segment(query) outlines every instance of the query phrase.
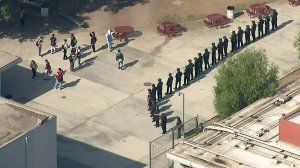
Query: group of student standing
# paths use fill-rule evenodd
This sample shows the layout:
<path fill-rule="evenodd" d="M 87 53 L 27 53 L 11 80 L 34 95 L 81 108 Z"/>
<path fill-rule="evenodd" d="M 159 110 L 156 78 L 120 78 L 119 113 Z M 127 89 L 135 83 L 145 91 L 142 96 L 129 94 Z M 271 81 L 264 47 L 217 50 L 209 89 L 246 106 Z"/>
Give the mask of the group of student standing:
<path fill-rule="evenodd" d="M 70 42 L 69 44 L 67 39 L 64 39 L 63 43 L 62 43 L 61 47 L 57 47 L 57 39 L 53 33 L 50 39 L 50 53 L 53 54 L 58 50 L 63 52 L 63 60 L 69 60 L 70 64 L 70 71 L 74 71 L 74 67 L 75 61 L 76 59 L 78 63 L 78 67 L 82 66 L 81 65 L 81 58 L 83 54 L 83 50 L 81 47 L 77 45 L 77 40 L 74 34 L 70 34 Z M 56 81 L 55 84 L 54 88 L 60 87 L 59 88 L 61 89 L 62 84 L 63 80 L 63 72 L 62 68 L 58 68 L 58 70 L 55 76 Z M 52 73 L 51 68 L 50 62 L 46 59 L 45 62 L 44 80 L 50 80 L 50 74 Z M 44 39 L 45 38 L 41 36 L 36 42 L 36 45 L 38 49 L 38 55 L 42 57 L 47 53 L 42 54 L 42 50 Z M 90 38 L 90 49 L 91 47 L 95 54 L 96 50 L 95 45 L 97 41 L 97 39 L 94 31 L 89 34 Z M 107 47 L 110 52 L 111 50 L 111 46 L 113 38 L 113 32 L 109 30 L 107 34 L 106 35 Z M 30 67 L 32 71 L 32 80 L 34 80 L 36 76 L 36 72 L 38 67 L 37 63 L 33 59 L 30 64 Z M 70 53 L 68 57 L 68 51 L 70 48 Z"/>
<path fill-rule="evenodd" d="M 177 68 L 177 71 L 175 75 L 175 90 L 181 89 L 182 74 L 184 78 L 184 86 L 190 84 L 190 81 L 194 79 L 199 76 L 203 71 L 203 62 L 205 71 L 206 70 L 217 63 L 217 58 L 216 56 L 218 51 L 218 61 L 228 56 L 228 46 L 229 40 L 225 35 L 223 38 L 219 38 L 218 44 L 212 43 L 211 52 L 206 48 L 203 54 L 198 52 L 198 57 L 194 57 L 194 63 L 190 58 L 188 61 L 188 65 L 185 66 L 184 72 L 181 72 L 180 68 Z M 237 33 L 233 30 L 230 38 L 231 46 L 231 52 L 235 52 L 239 49 L 251 43 L 251 35 L 252 37 L 252 42 L 256 42 L 256 32 L 258 26 L 258 39 L 266 35 L 270 34 L 270 20 L 272 25 L 272 30 L 277 29 L 277 18 L 278 14 L 276 10 L 273 10 L 271 16 L 267 15 L 264 19 L 260 16 L 257 24 L 253 20 L 251 27 L 248 24 L 244 30 L 239 26 Z M 154 116 L 157 112 L 159 115 L 159 108 L 156 101 L 162 100 L 163 86 L 163 82 L 159 77 L 157 85 L 152 84 L 152 88 L 148 88 L 148 94 L 147 98 L 149 111 L 151 111 L 151 115 L 154 121 L 159 120 Z M 167 83 L 166 81 L 167 90 L 165 94 L 172 94 L 173 82 L 174 79 L 171 72 L 168 75 Z M 211 53 L 211 65 L 209 62 Z M 246 39 L 244 44 L 243 39 Z"/>

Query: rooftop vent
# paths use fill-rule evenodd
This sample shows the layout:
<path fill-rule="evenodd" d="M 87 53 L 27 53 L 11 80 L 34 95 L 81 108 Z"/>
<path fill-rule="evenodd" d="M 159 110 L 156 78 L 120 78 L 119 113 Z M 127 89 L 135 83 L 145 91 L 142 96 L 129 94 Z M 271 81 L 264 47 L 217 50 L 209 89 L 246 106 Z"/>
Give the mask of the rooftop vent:
<path fill-rule="evenodd" d="M 289 96 L 284 95 L 280 95 L 276 100 L 274 103 L 276 105 L 284 104 L 285 103 L 291 99 L 291 97 Z"/>

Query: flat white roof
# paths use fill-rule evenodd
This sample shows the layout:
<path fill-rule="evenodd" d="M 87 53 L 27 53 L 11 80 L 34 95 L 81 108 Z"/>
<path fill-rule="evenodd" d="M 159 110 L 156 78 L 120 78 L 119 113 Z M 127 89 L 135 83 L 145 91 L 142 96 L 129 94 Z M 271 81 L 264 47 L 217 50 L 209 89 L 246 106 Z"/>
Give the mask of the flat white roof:
<path fill-rule="evenodd" d="M 197 167 L 205 166 L 210 167 L 255 167 L 259 168 L 274 167 L 286 168 L 295 167 L 300 167 L 300 147 L 296 146 L 280 141 L 278 136 L 279 132 L 279 119 L 293 111 L 297 113 L 298 110 L 300 114 L 300 88 L 295 87 L 286 93 L 292 95 L 292 99 L 284 104 L 277 106 L 273 104 L 278 96 L 261 100 L 255 103 L 235 114 L 231 117 L 206 128 L 204 132 L 190 139 L 185 141 L 177 146 L 172 150 L 168 152 L 167 157 L 172 160 L 176 160 L 182 163 L 189 163 L 186 165 Z M 300 116 L 296 114 L 292 121 L 300 122 Z M 296 90 L 296 92 L 292 92 L 292 90 Z"/>
<path fill-rule="evenodd" d="M 53 117 L 54 117 L 54 115 L 38 112 L 26 106 L 4 98 L 0 97 L 0 148 L 11 141 L 16 137 L 20 135 L 28 132 L 36 127 L 40 125 L 45 121 Z"/>

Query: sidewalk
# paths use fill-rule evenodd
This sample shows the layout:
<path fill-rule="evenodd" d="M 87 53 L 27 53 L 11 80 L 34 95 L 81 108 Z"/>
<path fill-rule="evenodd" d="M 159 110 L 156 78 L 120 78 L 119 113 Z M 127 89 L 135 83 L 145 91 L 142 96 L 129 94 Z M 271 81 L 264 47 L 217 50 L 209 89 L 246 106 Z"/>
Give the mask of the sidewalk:
<path fill-rule="evenodd" d="M 42 58 L 32 54 L 37 52 L 32 44 L 27 43 L 22 47 L 31 47 L 32 51 L 28 51 L 28 58 L 16 68 L 2 74 L 3 83 L 2 88 L 8 88 L 2 91 L 3 95 L 12 94 L 14 99 L 36 108 L 40 108 L 45 111 L 58 116 L 58 134 L 113 153 L 130 159 L 122 163 L 110 161 L 106 167 L 127 167 L 137 162 L 144 165 L 148 163 L 149 141 L 161 135 L 161 128 L 155 128 L 149 116 L 146 99 L 148 89 L 143 85 L 145 82 L 156 83 L 158 78 L 162 78 L 164 85 L 164 93 L 166 88 L 165 84 L 168 73 L 174 73 L 177 67 L 182 67 L 187 64 L 187 60 L 195 57 L 199 51 L 203 53 L 204 48 L 211 46 L 211 42 L 216 42 L 219 38 L 229 34 L 233 30 L 240 26 L 244 28 L 252 20 L 245 14 L 236 19 L 229 27 L 217 30 L 204 28 L 201 21 L 186 23 L 188 30 L 181 36 L 169 39 L 156 33 L 152 28 L 142 29 L 143 35 L 130 42 L 121 48 L 125 58 L 125 64 L 131 64 L 123 71 L 117 69 L 115 58 L 116 49 L 110 53 L 105 48 L 82 59 L 87 65 L 75 72 L 69 72 L 69 61 L 62 61 L 62 52 L 54 54 L 49 54 Z M 299 29 L 300 12 L 297 7 L 292 7 L 285 3 L 277 3 L 272 6 L 279 12 L 279 24 L 290 20 L 294 20 L 281 29 L 249 46 L 264 47 L 270 61 L 280 66 L 280 77 L 300 66 L 296 51 L 292 44 L 295 36 Z M 182 90 L 185 94 L 185 105 L 186 121 L 198 114 L 202 120 L 206 120 L 216 115 L 213 106 L 213 87 L 215 83 L 214 77 L 217 71 L 217 67 L 196 82 Z M 67 70 L 64 79 L 67 87 L 60 90 L 53 90 L 54 80 L 42 81 L 42 74 L 38 74 L 39 79 L 32 81 L 30 77 L 29 62 L 33 58 L 39 65 L 38 72 L 42 73 L 44 69 L 44 60 L 48 59 L 51 63 L 53 72 L 59 67 Z M 161 106 L 163 112 L 168 114 L 168 118 L 174 118 L 182 115 L 182 97 L 173 96 L 164 101 L 165 104 Z M 75 34 L 79 45 L 89 44 L 88 31 L 83 30 Z M 105 44 L 104 33 L 96 32 L 98 40 L 97 49 Z M 87 164 L 91 167 L 97 167 L 95 160 L 91 161 L 86 158 L 82 159 L 78 158 L 80 162 Z M 67 158 L 77 159 L 70 148 L 69 152 L 60 154 Z M 174 120 L 167 124 L 168 129 L 175 125 L 176 121 Z M 64 39 L 70 35 L 63 35 Z M 115 41 L 115 45 L 121 42 Z M 62 146 L 60 140 L 58 145 Z M 63 40 L 60 36 L 59 41 Z"/>

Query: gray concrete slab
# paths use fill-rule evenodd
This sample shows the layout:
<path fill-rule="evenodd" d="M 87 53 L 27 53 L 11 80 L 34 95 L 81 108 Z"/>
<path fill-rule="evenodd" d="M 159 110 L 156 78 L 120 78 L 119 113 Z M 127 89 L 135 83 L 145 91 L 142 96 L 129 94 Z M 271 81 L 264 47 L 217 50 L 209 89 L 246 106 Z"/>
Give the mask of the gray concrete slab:
<path fill-rule="evenodd" d="M 122 71 L 117 69 L 115 58 L 116 49 L 111 53 L 101 46 L 105 44 L 104 37 L 105 32 L 95 32 L 98 36 L 97 48 L 102 48 L 95 53 L 91 53 L 81 60 L 87 65 L 75 72 L 69 72 L 69 61 L 62 61 L 62 53 L 60 52 L 40 58 L 35 55 L 34 42 L 24 44 L 27 48 L 25 52 L 28 57 L 20 66 L 2 75 L 5 80 L 2 84 L 5 88 L 5 94 L 12 94 L 16 100 L 31 106 L 44 109 L 58 116 L 58 132 L 70 140 L 59 139 L 59 148 L 64 149 L 64 145 L 70 144 L 64 153 L 59 154 L 64 161 L 78 161 L 80 165 L 84 165 L 88 168 L 95 167 L 97 158 L 107 154 L 121 155 L 130 160 L 130 164 L 124 160 L 124 167 L 137 162 L 147 163 L 148 147 L 148 142 L 161 135 L 161 128 L 155 128 L 146 109 L 147 86 L 142 85 L 146 82 L 156 82 L 160 76 L 165 84 L 168 72 L 175 72 L 176 68 L 185 66 L 188 59 L 192 58 L 199 52 L 203 52 L 204 48 L 211 46 L 211 42 L 217 42 L 218 38 L 229 35 L 231 31 L 239 26 L 244 27 L 253 20 L 244 14 L 236 19 L 229 27 L 222 29 L 209 29 L 204 27 L 201 20 L 185 23 L 189 30 L 178 37 L 169 39 L 156 33 L 152 27 L 141 27 L 136 29 L 142 31 L 143 35 L 125 45 L 115 40 L 114 45 L 118 43 L 125 56 L 125 64 L 129 63 L 133 64 Z M 289 20 L 295 20 L 279 30 L 249 46 L 250 47 L 258 47 L 263 46 L 266 50 L 270 62 L 274 63 L 280 67 L 280 76 L 289 73 L 299 66 L 296 49 L 292 47 L 292 42 L 297 31 L 300 18 L 299 12 L 296 7 L 291 7 L 286 3 L 272 3 L 272 7 L 277 9 L 279 13 L 279 25 Z M 185 92 L 186 121 L 198 114 L 201 120 L 206 120 L 216 115 L 213 106 L 213 87 L 215 83 L 214 77 L 218 71 L 216 67 L 191 85 L 181 91 Z M 46 81 L 41 80 L 45 59 L 49 59 L 54 73 L 59 66 L 67 70 L 65 75 L 66 87 L 62 90 L 53 90 L 54 80 Z M 175 125 L 174 117 L 182 115 L 182 98 L 177 96 L 171 96 L 161 106 L 168 115 L 169 120 L 168 129 Z M 30 71 L 28 66 L 31 59 L 35 59 L 39 66 L 38 73 L 39 79 L 34 81 L 30 80 Z M 88 29 L 75 32 L 80 45 L 89 43 Z M 79 153 L 90 151 L 97 157 L 78 157 Z M 77 149 L 72 151 L 73 145 L 85 146 L 89 143 L 88 150 Z M 101 150 L 110 151 L 111 153 L 101 153 Z M 62 35 L 63 39 L 69 35 Z M 97 149 L 90 148 L 91 145 Z M 114 160 L 107 160 L 111 163 Z M 77 141 L 72 144 L 72 140 Z M 166 87 L 164 83 L 164 92 Z"/>

